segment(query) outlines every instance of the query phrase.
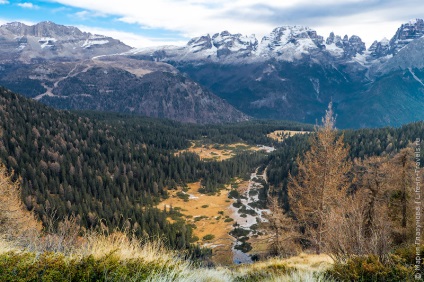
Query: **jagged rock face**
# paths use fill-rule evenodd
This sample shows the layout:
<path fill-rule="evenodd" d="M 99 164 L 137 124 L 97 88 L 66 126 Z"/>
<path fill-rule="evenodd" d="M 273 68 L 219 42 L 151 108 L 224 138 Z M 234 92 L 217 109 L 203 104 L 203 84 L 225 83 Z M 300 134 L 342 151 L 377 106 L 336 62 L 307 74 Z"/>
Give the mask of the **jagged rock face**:
<path fill-rule="evenodd" d="M 421 19 L 416 19 L 404 24 L 403 23 L 394 36 L 390 41 L 390 51 L 392 54 L 396 54 L 405 46 L 414 40 L 419 38 L 424 35 L 424 21 Z"/>
<path fill-rule="evenodd" d="M 109 37 L 82 32 L 77 28 L 60 25 L 50 22 L 42 22 L 32 26 L 28 26 L 22 23 L 15 22 L 0 26 L 0 62 L 7 62 L 20 61 L 26 63 L 47 61 L 45 60 L 73 61 L 83 59 L 89 59 L 95 56 L 115 54 L 125 52 L 131 50 L 132 48 L 115 39 Z"/>
<path fill-rule="evenodd" d="M 250 56 L 257 48 L 258 42 L 254 35 L 250 36 L 251 37 L 243 36 L 240 34 L 232 34 L 227 31 L 222 31 L 224 32 L 214 34 L 212 37 L 213 45 L 217 50 L 217 57 L 226 56 L 235 52 L 240 53 L 237 55 L 243 57 Z"/>
<path fill-rule="evenodd" d="M 270 59 L 275 59 L 279 61 L 283 61 L 294 62 L 299 60 L 313 58 L 317 60 L 332 60 L 349 59 L 353 57 L 357 54 L 362 54 L 366 50 L 365 45 L 358 36 L 354 36 L 350 37 L 346 36 L 343 39 L 332 32 L 325 42 L 323 36 L 319 35 L 316 31 L 304 26 L 283 26 L 274 29 L 269 35 L 263 37 L 259 43 L 257 39 L 254 35 L 248 36 L 244 36 L 240 34 L 232 34 L 226 31 L 212 35 L 214 36 L 206 35 L 191 39 L 185 47 L 166 47 L 155 49 L 134 50 L 133 54 L 139 57 L 157 60 L 174 61 L 196 61 L 226 63 L 232 64 L 264 62 Z"/>
<path fill-rule="evenodd" d="M 337 36 L 333 33 L 335 32 L 331 32 L 329 36 L 326 40 L 326 44 L 329 45 L 333 44 L 334 43 L 337 47 L 342 48 L 343 46 L 343 44 L 341 42 L 342 40 L 340 36 L 338 34 Z"/>
<path fill-rule="evenodd" d="M 187 44 L 191 49 L 193 53 L 195 53 L 210 49 L 211 47 L 212 49 L 212 42 L 210 37 L 209 34 L 208 35 L 194 38 L 190 40 Z"/>
<path fill-rule="evenodd" d="M 18 22 L 11 23 L 1 26 L 5 29 L 18 36 L 23 36 L 46 37 L 63 37 L 82 38 L 82 37 L 86 38 L 88 35 L 88 33 L 81 32 L 78 28 L 65 26 L 56 24 L 52 22 L 46 21 L 48 22 L 42 22 L 32 26 L 28 26 L 22 23 Z"/>
<path fill-rule="evenodd" d="M 335 35 L 332 31 L 329 36 L 325 41 L 326 47 L 331 46 L 336 47 L 340 49 L 342 49 L 338 51 L 341 52 L 342 51 L 342 58 L 346 59 L 350 59 L 358 54 L 363 54 L 363 53 L 366 49 L 365 43 L 363 42 L 359 36 L 354 35 L 349 38 L 346 34 L 343 38 L 343 40 L 340 35 Z"/>
<path fill-rule="evenodd" d="M 424 35 L 424 21 L 421 19 L 415 19 L 401 25 L 398 29 L 395 34 L 390 41 L 385 38 L 379 42 L 375 40 L 372 45 L 368 48 L 367 53 L 367 61 L 371 63 L 378 61 L 385 64 L 387 59 L 397 55 L 404 47 L 420 38 Z"/>
<path fill-rule="evenodd" d="M 259 46 L 257 54 L 259 57 L 268 58 L 274 58 L 286 61 L 293 61 L 298 60 L 314 51 L 319 50 L 323 48 L 323 37 L 319 36 L 315 31 L 307 27 L 297 26 L 286 26 L 282 27 L 276 28 L 267 36 L 263 37 Z"/>
<path fill-rule="evenodd" d="M 233 54 L 237 57 L 246 57 L 251 55 L 256 49 L 258 44 L 257 40 L 253 35 L 249 37 L 238 34 L 232 34 L 227 31 L 222 31 L 224 32 L 214 34 L 211 38 L 209 34 L 203 36 L 194 38 L 189 41 L 187 45 L 188 49 L 187 51 L 191 53 L 201 53 L 205 57 L 209 56 L 213 56 L 219 58 L 228 56 Z"/>
<path fill-rule="evenodd" d="M 371 60 L 376 59 L 382 57 L 384 57 L 390 54 L 390 43 L 388 39 L 384 38 L 384 39 L 378 42 L 379 41 L 374 41 L 368 50 L 370 58 L 368 59 Z"/>
<path fill-rule="evenodd" d="M 136 60 L 122 56 L 112 55 L 127 52 L 132 48 L 113 38 L 83 32 L 76 28 L 58 25 L 48 21 L 31 26 L 20 23 L 7 24 L 0 27 L 0 84 L 24 95 L 60 109 L 83 109 L 132 113 L 156 117 L 163 117 L 185 122 L 202 123 L 232 122 L 246 120 L 248 117 L 197 83 L 182 75 L 177 69 L 166 63 Z M 207 36 L 194 39 L 189 43 L 193 51 L 201 51 L 213 47 L 211 38 Z M 165 57 L 165 53 L 155 52 L 156 57 Z"/>
<path fill-rule="evenodd" d="M 366 49 L 365 43 L 363 42 L 359 36 L 354 35 L 349 38 L 349 39 L 345 41 L 346 40 L 343 41 L 344 45 L 345 55 L 347 57 L 352 57 L 356 55 L 357 54 L 363 54 L 363 53 Z M 347 36 L 344 37 L 347 39 Z"/>
<path fill-rule="evenodd" d="M 256 48 L 243 48 L 250 56 L 236 56 L 242 53 L 239 48 L 218 56 L 217 51 L 221 48 L 232 48 L 235 36 L 225 32 L 219 35 L 223 38 L 232 38 L 228 44 L 216 44 L 211 37 L 212 46 L 205 52 L 192 53 L 188 48 L 158 48 L 161 52 L 160 60 L 172 63 L 179 69 L 243 112 L 257 118 L 288 119 L 313 123 L 322 115 L 329 101 L 333 101 L 338 117 L 338 127 L 358 127 L 396 125 L 424 118 L 424 112 L 417 109 L 424 106 L 424 57 L 422 53 L 424 46 L 424 38 L 418 39 L 422 34 L 422 19 L 402 25 L 392 41 L 385 39 L 373 43 L 368 50 L 359 36 L 341 36 L 331 33 L 325 40 L 312 29 L 300 26 L 284 26 L 275 29 L 261 40 Z M 156 60 L 155 50 L 137 53 Z M 402 50 L 393 51 L 397 48 Z"/>

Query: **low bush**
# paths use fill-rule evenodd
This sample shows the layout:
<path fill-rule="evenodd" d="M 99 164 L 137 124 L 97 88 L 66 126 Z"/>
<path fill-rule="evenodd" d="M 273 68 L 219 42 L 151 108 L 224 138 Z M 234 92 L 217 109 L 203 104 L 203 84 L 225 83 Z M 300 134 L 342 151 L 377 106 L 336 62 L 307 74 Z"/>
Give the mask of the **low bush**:
<path fill-rule="evenodd" d="M 203 236 L 203 240 L 207 241 L 211 240 L 215 238 L 215 235 L 211 234 L 206 234 L 208 235 Z"/>
<path fill-rule="evenodd" d="M 235 208 L 239 208 L 243 206 L 242 202 L 239 200 L 237 202 L 233 203 L 233 205 Z"/>
<path fill-rule="evenodd" d="M 184 200 L 186 202 L 188 201 L 190 196 L 188 196 L 190 195 L 180 191 L 176 193 L 177 197 L 179 197 L 179 198 Z"/>
<path fill-rule="evenodd" d="M 230 236 L 231 235 L 234 237 L 239 238 L 237 237 L 242 237 L 247 236 L 250 232 L 249 230 L 238 227 L 234 229 L 230 232 Z"/>
<path fill-rule="evenodd" d="M 387 282 L 410 281 L 414 281 L 414 265 L 407 263 L 405 259 L 397 255 L 392 254 L 386 262 L 382 262 L 378 257 L 374 255 L 354 257 L 350 259 L 345 263 L 335 263 L 333 267 L 327 271 L 328 277 L 339 281 L 366 281 Z"/>
<path fill-rule="evenodd" d="M 80 258 L 71 258 L 67 257 L 62 254 L 48 252 L 37 255 L 33 253 L 17 253 L 9 252 L 0 255 L 0 281 L 20 282 L 23 281 L 99 281 L 121 281 L 135 278 L 141 280 L 146 279 L 153 271 L 157 271 L 166 266 L 153 263 L 148 263 L 141 259 L 134 259 L 122 260 L 112 253 L 100 258 L 94 258 L 92 255 Z"/>
<path fill-rule="evenodd" d="M 238 245 L 237 244 L 234 248 L 241 251 L 245 253 L 249 252 L 252 248 L 251 244 L 247 242 L 242 242 L 242 244 Z"/>

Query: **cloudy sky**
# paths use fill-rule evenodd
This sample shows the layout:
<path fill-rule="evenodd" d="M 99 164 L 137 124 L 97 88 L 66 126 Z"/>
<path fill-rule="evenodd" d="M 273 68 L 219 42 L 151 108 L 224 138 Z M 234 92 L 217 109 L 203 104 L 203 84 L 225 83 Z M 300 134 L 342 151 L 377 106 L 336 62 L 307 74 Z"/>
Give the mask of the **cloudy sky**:
<path fill-rule="evenodd" d="M 52 21 L 60 24 L 76 26 L 85 31 L 115 37 L 134 47 L 143 47 L 166 44 L 181 45 L 186 43 L 190 38 L 208 33 L 212 34 L 225 30 L 232 33 L 255 34 L 259 39 L 270 32 L 276 27 L 284 25 L 298 25 L 309 26 L 325 37 L 332 31 L 340 35 L 358 35 L 369 45 L 375 40 L 380 40 L 384 37 L 391 38 L 401 24 L 415 18 L 424 18 L 424 0 L 277 0 L 122 0 L 47 0 L 41 1 L 21 0 L 0 0 L 0 24 L 13 21 L 19 21 L 29 24 L 45 21 Z"/>

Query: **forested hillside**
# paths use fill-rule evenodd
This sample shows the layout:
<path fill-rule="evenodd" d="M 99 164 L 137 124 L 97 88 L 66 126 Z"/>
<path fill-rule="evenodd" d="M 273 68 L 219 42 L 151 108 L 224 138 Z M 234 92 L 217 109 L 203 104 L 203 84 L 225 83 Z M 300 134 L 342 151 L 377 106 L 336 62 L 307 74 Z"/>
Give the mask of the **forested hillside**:
<path fill-rule="evenodd" d="M 377 129 L 371 129 L 349 130 L 340 131 L 339 134 L 344 134 L 344 139 L 349 148 L 349 157 L 350 159 L 374 156 L 382 156 L 393 155 L 413 142 L 418 138 L 424 140 L 424 122 L 416 122 L 398 128 L 388 127 Z M 297 135 L 287 139 L 282 144 L 280 149 L 275 151 L 269 156 L 267 173 L 270 184 L 277 188 L 279 195 L 283 197 L 283 201 L 287 203 L 286 191 L 289 170 L 296 176 L 296 156 L 302 156 L 305 151 L 309 149 L 308 135 Z M 421 156 L 421 163 L 423 163 L 423 156 Z"/>
<path fill-rule="evenodd" d="M 111 230 L 117 227 L 132 230 L 138 235 L 164 235 L 171 247 L 184 248 L 189 246 L 191 235 L 191 228 L 178 221 L 171 224 L 166 219 L 167 213 L 152 207 L 162 198 L 166 198 L 168 189 L 174 189 L 189 182 L 203 180 L 205 192 L 212 192 L 235 176 L 242 176 L 266 159 L 262 153 L 244 153 L 223 162 L 202 162 L 196 154 L 190 153 L 175 155 L 177 149 L 187 148 L 191 142 L 187 140 L 202 139 L 206 142 L 215 142 L 226 143 L 242 141 L 252 144 L 272 144 L 272 140 L 266 137 L 267 132 L 280 128 L 296 129 L 306 126 L 288 122 L 249 122 L 237 124 L 206 126 L 186 125 L 171 121 L 127 116 L 114 114 L 82 113 L 72 113 L 65 111 L 58 111 L 12 93 L 5 89 L 0 90 L 0 157 L 9 170 L 14 170 L 14 178 L 20 178 L 22 186 L 22 198 L 27 208 L 33 209 L 44 222 L 53 215 L 59 219 L 71 214 L 76 215 L 80 224 L 87 228 L 105 227 Z"/>

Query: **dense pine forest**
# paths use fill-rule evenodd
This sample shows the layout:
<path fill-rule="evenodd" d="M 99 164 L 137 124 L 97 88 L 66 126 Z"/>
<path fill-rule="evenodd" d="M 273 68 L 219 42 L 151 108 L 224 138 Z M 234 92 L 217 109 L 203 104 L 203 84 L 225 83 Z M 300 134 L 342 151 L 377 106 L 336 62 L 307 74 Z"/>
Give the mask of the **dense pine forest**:
<path fill-rule="evenodd" d="M 175 155 L 176 150 L 189 147 L 189 140 L 202 139 L 206 142 L 219 143 L 245 142 L 249 144 L 259 144 L 272 145 L 272 140 L 266 137 L 266 133 L 280 128 L 299 129 L 307 126 L 289 122 L 250 122 L 235 124 L 206 126 L 186 125 L 171 121 L 110 114 L 104 114 L 86 112 L 72 113 L 65 111 L 58 111 L 12 93 L 4 89 L 0 90 L 0 158 L 10 171 L 14 170 L 14 178 L 19 178 L 22 186 L 22 199 L 27 208 L 34 211 L 45 222 L 53 216 L 60 219 L 72 214 L 76 216 L 80 224 L 87 228 L 107 228 L 111 230 L 118 228 L 132 230 L 139 236 L 163 236 L 172 248 L 189 248 L 192 234 L 192 228 L 180 221 L 171 224 L 165 219 L 169 214 L 154 207 L 161 199 L 168 196 L 168 189 L 176 189 L 188 183 L 201 180 L 206 193 L 215 192 L 233 177 L 245 175 L 267 159 L 263 153 L 244 153 L 223 162 L 202 162 L 196 154 L 186 153 Z"/>
<path fill-rule="evenodd" d="M 388 156 L 393 155 L 413 142 L 418 138 L 424 140 L 424 122 L 416 122 L 397 128 L 390 127 L 374 129 L 344 130 L 337 134 L 343 134 L 345 143 L 349 146 L 349 158 L 352 159 L 358 158 L 362 159 L 366 157 L 377 156 Z M 289 170 L 296 176 L 297 170 L 296 161 L 296 157 L 301 155 L 309 149 L 310 145 L 308 141 L 309 136 L 303 135 L 297 135 L 285 140 L 276 151 L 271 154 L 268 159 L 268 167 L 267 172 L 269 181 L 272 186 L 276 187 L 275 191 L 286 205 L 287 209 L 287 185 Z M 423 164 L 424 156 L 421 156 L 421 164 Z"/>
<path fill-rule="evenodd" d="M 424 139 L 424 122 L 418 122 L 395 128 L 349 130 L 335 131 L 331 111 L 327 113 L 323 127 L 284 121 L 269 121 L 255 120 L 233 124 L 207 125 L 184 124 L 174 121 L 119 114 L 80 111 L 74 112 L 56 110 L 1 88 L 0 93 L 0 153 L 1 173 L 9 186 L 16 180 L 25 212 L 34 213 L 50 234 L 60 231 L 64 223 L 82 227 L 76 233 L 85 234 L 84 240 L 114 240 L 117 230 L 128 232 L 138 239 L 163 240 L 168 248 L 187 250 L 190 257 L 204 259 L 210 255 L 210 250 L 201 248 L 194 233 L 195 224 L 187 223 L 176 208 L 157 209 L 158 204 L 177 191 L 185 191 L 189 183 L 201 182 L 199 193 L 216 194 L 236 179 L 248 180 L 252 172 L 267 174 L 260 195 L 262 208 L 270 208 L 269 223 L 259 226 L 270 233 L 269 255 L 296 255 L 300 247 L 304 250 L 316 249 L 317 255 L 326 250 L 335 258 L 334 267 L 326 273 L 332 277 L 350 280 L 357 268 L 363 270 L 362 260 L 383 267 L 376 281 L 395 281 L 401 277 L 411 277 L 412 269 L 410 263 L 413 250 L 410 246 L 412 236 L 411 211 L 407 204 L 411 196 L 405 189 L 411 169 L 412 143 Z M 200 155 L 184 150 L 196 145 L 218 146 L 242 143 L 252 146 L 264 145 L 276 148 L 273 152 L 243 150 L 226 160 L 201 159 Z M 322 222 L 310 215 L 305 206 L 314 205 L 322 178 L 319 174 L 327 169 L 334 171 L 329 185 L 333 190 L 324 193 L 328 207 L 332 207 L 333 213 L 319 206 L 313 208 L 313 215 L 319 210 L 324 216 Z M 277 130 L 308 131 L 277 141 L 267 135 Z M 320 225 L 333 230 L 331 240 L 318 237 Z M 360 240 L 356 241 L 349 234 L 361 229 Z M 13 198 L 16 207 L 20 200 Z M 239 193 L 235 189 L 229 195 Z M 115 235 L 100 237 L 106 233 Z M 356 263 L 352 256 L 358 256 Z M 424 162 L 421 154 L 421 167 Z"/>
<path fill-rule="evenodd" d="M 168 197 L 168 191 L 195 181 L 202 181 L 205 193 L 214 193 L 233 178 L 247 175 L 257 166 L 267 167 L 268 181 L 287 206 L 287 179 L 289 171 L 296 175 L 296 157 L 309 149 L 308 135 L 297 135 L 279 143 L 265 135 L 277 129 L 312 130 L 314 126 L 282 121 L 252 121 L 235 124 L 213 125 L 189 125 L 171 121 L 108 113 L 58 111 L 12 93 L 5 89 L 1 89 L 0 126 L 0 159 L 22 184 L 22 199 L 27 208 L 34 211 L 44 221 L 53 214 L 59 219 L 71 214 L 76 216 L 80 224 L 86 228 L 126 228 L 135 232 L 139 236 L 163 235 L 173 248 L 189 248 L 192 235 L 192 227 L 180 221 L 171 224 L 166 219 L 170 212 L 159 210 L 154 206 L 162 199 Z M 417 138 L 424 139 L 424 124 L 420 122 L 397 128 L 346 130 L 341 132 L 350 148 L 350 157 L 354 158 L 395 153 Z M 177 150 L 187 148 L 191 140 L 202 140 L 206 143 L 227 144 L 237 142 L 275 146 L 277 150 L 267 156 L 260 152 L 243 153 L 225 161 L 203 162 L 196 154 L 190 153 L 175 154 Z"/>

